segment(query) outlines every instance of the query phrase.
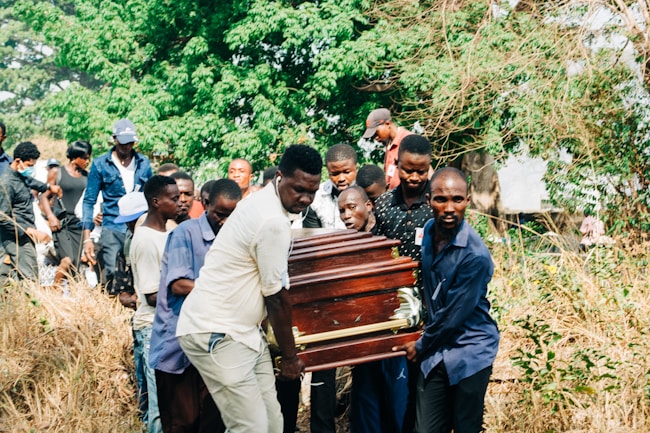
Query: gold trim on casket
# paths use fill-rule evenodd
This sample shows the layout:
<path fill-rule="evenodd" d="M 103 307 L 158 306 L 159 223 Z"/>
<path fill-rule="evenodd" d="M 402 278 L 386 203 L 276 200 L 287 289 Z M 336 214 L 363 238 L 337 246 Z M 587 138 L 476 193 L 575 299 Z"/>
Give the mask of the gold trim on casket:
<path fill-rule="evenodd" d="M 299 354 L 305 363 L 308 371 L 312 371 L 404 355 L 404 352 L 392 352 L 391 347 L 419 338 L 420 302 L 415 285 L 418 263 L 407 257 L 399 257 L 395 253 L 399 241 L 352 230 L 302 229 L 294 232 L 294 239 L 289 260 L 290 289 L 289 298 L 292 305 L 293 327 Z"/>

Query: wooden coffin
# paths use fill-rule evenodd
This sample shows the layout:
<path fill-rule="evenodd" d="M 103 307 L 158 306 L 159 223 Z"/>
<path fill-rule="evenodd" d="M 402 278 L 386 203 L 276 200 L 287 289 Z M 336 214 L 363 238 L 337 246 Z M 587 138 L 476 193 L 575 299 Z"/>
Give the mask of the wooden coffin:
<path fill-rule="evenodd" d="M 419 337 L 420 307 L 419 299 L 414 294 L 418 263 L 407 257 L 399 257 L 397 251 L 398 241 L 353 230 L 300 229 L 295 231 L 289 262 L 290 287 L 289 296 L 293 310 L 293 325 L 300 356 L 306 365 L 307 371 L 314 371 L 355 364 L 397 356 L 403 356 L 405 352 L 392 352 L 392 346 L 415 340 Z"/>

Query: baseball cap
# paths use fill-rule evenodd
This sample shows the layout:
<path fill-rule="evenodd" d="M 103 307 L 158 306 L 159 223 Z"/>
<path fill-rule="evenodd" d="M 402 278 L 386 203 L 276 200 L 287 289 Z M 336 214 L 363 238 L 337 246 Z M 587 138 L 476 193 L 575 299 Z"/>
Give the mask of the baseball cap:
<path fill-rule="evenodd" d="M 60 164 L 58 160 L 54 158 L 51 158 L 47 160 L 46 166 L 49 167 L 59 167 L 60 165 Z"/>
<path fill-rule="evenodd" d="M 113 221 L 116 223 L 126 223 L 135 220 L 148 211 L 148 206 L 143 192 L 139 191 L 133 191 L 125 195 L 118 200 L 119 216 Z"/>
<path fill-rule="evenodd" d="M 391 114 L 389 110 L 385 108 L 380 108 L 372 111 L 369 115 L 366 121 L 366 129 L 363 135 L 363 139 L 368 139 L 373 138 L 375 134 L 378 126 L 386 122 L 387 121 L 391 120 Z"/>
<path fill-rule="evenodd" d="M 134 125 L 130 120 L 126 119 L 121 119 L 116 122 L 114 127 L 113 134 L 117 139 L 120 144 L 124 144 L 139 141 L 136 133 L 136 129 Z"/>

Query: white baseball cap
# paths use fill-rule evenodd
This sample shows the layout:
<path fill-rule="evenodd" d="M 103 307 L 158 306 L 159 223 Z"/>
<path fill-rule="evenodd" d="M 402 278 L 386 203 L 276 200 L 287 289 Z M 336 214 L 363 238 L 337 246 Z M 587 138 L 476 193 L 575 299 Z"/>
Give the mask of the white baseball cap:
<path fill-rule="evenodd" d="M 114 222 L 117 223 L 126 223 L 138 219 L 143 214 L 148 211 L 148 205 L 143 192 L 137 191 L 133 191 L 125 195 L 118 200 L 119 215 Z"/>

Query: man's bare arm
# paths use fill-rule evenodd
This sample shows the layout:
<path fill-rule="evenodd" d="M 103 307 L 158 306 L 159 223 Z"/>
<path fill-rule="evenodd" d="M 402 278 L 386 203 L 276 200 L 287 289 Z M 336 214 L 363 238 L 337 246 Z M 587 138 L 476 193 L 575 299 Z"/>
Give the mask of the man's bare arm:
<path fill-rule="evenodd" d="M 288 291 L 283 288 L 280 292 L 265 298 L 269 321 L 281 350 L 281 360 L 279 364 L 280 370 L 280 377 L 284 379 L 291 380 L 298 378 L 304 370 L 305 367 L 303 361 L 298 357 L 292 330 L 292 316 L 291 305 L 288 298 Z"/>
<path fill-rule="evenodd" d="M 177 296 L 186 296 L 191 292 L 194 287 L 194 280 L 182 278 L 180 278 L 171 283 L 170 288 L 172 293 Z"/>

